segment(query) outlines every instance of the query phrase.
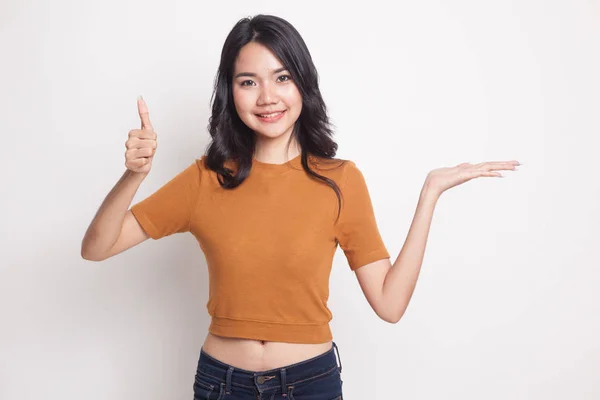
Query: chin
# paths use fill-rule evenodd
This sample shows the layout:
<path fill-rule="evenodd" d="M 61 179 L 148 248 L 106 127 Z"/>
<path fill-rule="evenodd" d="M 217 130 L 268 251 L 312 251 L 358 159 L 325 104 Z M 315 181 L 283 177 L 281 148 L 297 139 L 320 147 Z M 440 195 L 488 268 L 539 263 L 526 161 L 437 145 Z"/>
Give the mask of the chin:
<path fill-rule="evenodd" d="M 276 138 L 277 138 L 284 135 L 287 130 L 270 131 L 258 130 L 255 129 L 254 131 L 258 136 L 271 139 Z"/>
<path fill-rule="evenodd" d="M 251 128 L 257 135 L 268 138 L 275 138 L 279 137 L 283 135 L 287 132 L 293 130 L 293 124 L 289 126 L 282 127 L 278 126 L 266 127 L 262 124 L 258 123 Z"/>

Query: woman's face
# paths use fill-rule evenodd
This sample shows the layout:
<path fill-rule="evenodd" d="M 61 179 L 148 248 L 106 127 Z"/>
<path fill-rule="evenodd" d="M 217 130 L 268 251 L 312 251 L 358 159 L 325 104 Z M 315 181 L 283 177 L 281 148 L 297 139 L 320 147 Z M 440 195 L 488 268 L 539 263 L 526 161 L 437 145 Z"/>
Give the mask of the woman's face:
<path fill-rule="evenodd" d="M 302 99 L 299 91 L 291 76 L 275 55 L 265 46 L 256 42 L 250 42 L 241 49 L 235 62 L 232 85 L 234 102 L 238 115 L 243 122 L 258 135 L 257 139 L 269 139 L 283 136 L 287 138 L 291 135 L 294 125 L 300 114 L 302 107 Z M 276 115 L 267 114 L 282 113 Z"/>

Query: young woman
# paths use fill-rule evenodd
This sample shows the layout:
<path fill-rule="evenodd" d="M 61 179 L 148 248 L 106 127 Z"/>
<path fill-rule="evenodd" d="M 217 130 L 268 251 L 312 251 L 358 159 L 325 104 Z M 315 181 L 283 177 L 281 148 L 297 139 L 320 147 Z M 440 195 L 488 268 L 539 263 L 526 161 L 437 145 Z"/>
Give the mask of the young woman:
<path fill-rule="evenodd" d="M 157 143 L 145 101 L 137 99 L 142 128 L 130 131 L 126 146 L 126 172 L 106 198 L 82 241 L 82 256 L 89 260 L 104 260 L 150 238 L 157 239 L 178 232 L 192 232 L 206 257 L 209 274 L 209 300 L 207 306 L 212 321 L 201 351 L 193 387 L 195 399 L 342 399 L 341 361 L 329 327 L 332 316 L 327 306 L 329 278 L 335 249 L 340 245 L 370 305 L 381 318 L 393 324 L 401 318 L 410 300 L 419 274 L 434 207 L 440 195 L 447 189 L 477 177 L 501 176 L 498 170 L 514 170 L 518 162 L 493 162 L 436 169 L 428 173 L 405 245 L 393 265 L 379 233 L 365 180 L 354 162 L 334 158 L 337 149 L 318 84 L 318 76 L 307 47 L 298 32 L 287 21 L 274 16 L 262 15 L 240 20 L 226 38 L 215 83 L 209 129 L 212 139 L 205 154 L 150 196 L 128 209 L 138 188 L 150 170 Z"/>

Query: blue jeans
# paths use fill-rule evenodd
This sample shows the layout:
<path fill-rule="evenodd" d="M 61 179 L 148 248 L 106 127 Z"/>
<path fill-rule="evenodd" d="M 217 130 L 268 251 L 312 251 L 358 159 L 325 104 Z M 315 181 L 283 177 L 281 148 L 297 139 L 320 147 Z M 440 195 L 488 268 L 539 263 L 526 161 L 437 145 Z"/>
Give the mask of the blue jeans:
<path fill-rule="evenodd" d="M 193 388 L 194 392 L 194 400 L 309 400 L 342 400 L 341 360 L 337 346 L 334 341 L 332 348 L 326 352 L 316 357 L 283 367 L 266 371 L 256 372 L 237 368 L 217 360 L 201 350 Z M 340 361 L 338 366 L 334 349 L 337 353 L 337 357 Z"/>

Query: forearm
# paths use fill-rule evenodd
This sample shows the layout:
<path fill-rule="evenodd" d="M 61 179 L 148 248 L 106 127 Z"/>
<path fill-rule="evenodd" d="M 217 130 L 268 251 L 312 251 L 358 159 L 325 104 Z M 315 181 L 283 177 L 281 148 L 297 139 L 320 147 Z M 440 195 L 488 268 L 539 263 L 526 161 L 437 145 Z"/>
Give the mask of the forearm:
<path fill-rule="evenodd" d="M 421 192 L 415 214 L 404 244 L 396 260 L 388 271 L 384 280 L 382 292 L 383 303 L 388 310 L 386 314 L 391 316 L 394 321 L 399 321 L 406 309 L 413 294 L 420 271 L 435 207 L 440 194 L 428 189 L 425 184 Z"/>
<path fill-rule="evenodd" d="M 127 169 L 119 180 L 108 194 L 101 205 L 86 232 L 82 241 L 81 248 L 81 253 L 84 258 L 108 251 L 114 244 L 117 240 L 121 232 L 123 221 L 135 194 L 147 174 L 134 172 Z"/>

